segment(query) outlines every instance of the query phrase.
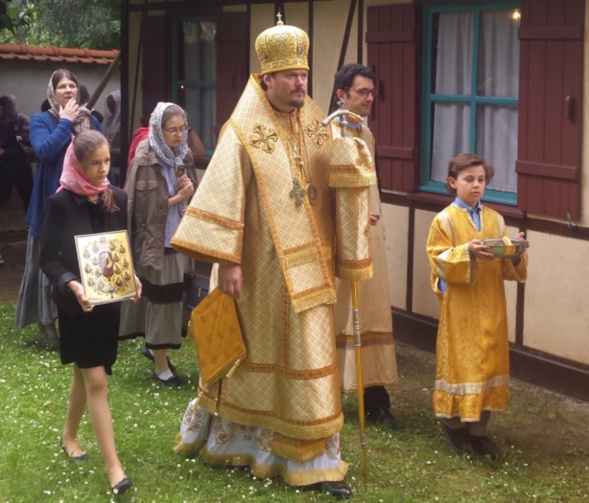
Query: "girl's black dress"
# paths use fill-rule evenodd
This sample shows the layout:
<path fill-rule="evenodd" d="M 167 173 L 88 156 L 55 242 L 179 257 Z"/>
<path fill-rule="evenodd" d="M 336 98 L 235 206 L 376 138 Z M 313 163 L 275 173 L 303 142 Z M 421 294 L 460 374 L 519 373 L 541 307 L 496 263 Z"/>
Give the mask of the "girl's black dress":
<path fill-rule="evenodd" d="M 66 283 L 74 279 L 81 281 L 75 245 L 74 236 L 78 235 L 126 230 L 127 193 L 116 187 L 111 187 L 116 206 L 120 209 L 112 214 L 102 210 L 102 197 L 95 205 L 86 198 L 64 189 L 48 199 L 44 207 L 41 234 L 40 267 L 52 283 L 52 297 L 58 307 L 60 345 L 60 355 L 62 364 L 75 363 L 81 368 L 104 367 L 107 374 L 112 374 L 112 367 L 117 357 L 120 302 L 95 306 L 92 312 L 84 313 Z"/>

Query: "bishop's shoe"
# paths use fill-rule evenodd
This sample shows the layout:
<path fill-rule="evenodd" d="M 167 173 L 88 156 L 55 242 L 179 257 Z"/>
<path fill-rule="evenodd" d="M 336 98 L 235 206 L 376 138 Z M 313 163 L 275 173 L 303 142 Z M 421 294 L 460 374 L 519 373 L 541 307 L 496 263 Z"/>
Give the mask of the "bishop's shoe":
<path fill-rule="evenodd" d="M 318 491 L 327 493 L 337 499 L 350 499 L 352 495 L 352 490 L 345 482 L 341 481 L 337 482 L 325 481 L 302 487 L 305 490 Z"/>

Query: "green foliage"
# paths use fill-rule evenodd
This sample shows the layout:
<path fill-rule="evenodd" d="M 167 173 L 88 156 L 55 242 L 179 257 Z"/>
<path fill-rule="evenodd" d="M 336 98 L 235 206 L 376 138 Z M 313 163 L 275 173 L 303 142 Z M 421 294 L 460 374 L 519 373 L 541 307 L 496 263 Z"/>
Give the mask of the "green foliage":
<path fill-rule="evenodd" d="M 28 29 L 33 23 L 38 13 L 38 8 L 34 5 L 23 4 L 18 0 L 0 0 L 0 33 L 5 32 L 15 35 L 20 30 Z"/>
<path fill-rule="evenodd" d="M 389 432 L 371 424 L 367 425 L 369 472 L 368 487 L 363 486 L 355 395 L 344 397 L 345 424 L 341 434 L 342 456 L 350 465 L 347 480 L 355 492 L 352 502 L 385 503 L 436 502 L 447 503 L 588 502 L 589 440 L 587 434 L 589 404 L 578 403 L 522 384 L 514 384 L 512 404 L 506 413 L 494 415 L 490 429 L 507 452 L 505 462 L 494 464 L 487 460 L 457 457 L 448 446 L 431 413 L 431 387 L 434 377 L 433 356 L 401 345 L 397 354 L 401 380 L 398 388 L 392 392 L 393 413 L 408 426 L 405 432 Z M 120 342 L 119 357 L 109 384 L 109 395 L 119 456 L 135 487 L 116 501 L 139 502 L 274 502 L 278 503 L 335 502 L 329 495 L 302 491 L 286 486 L 279 480 L 262 480 L 252 477 L 247 470 L 212 468 L 200 458 L 186 459 L 173 452 L 174 439 L 187 404 L 194 395 L 198 374 L 193 343 L 186 339 L 181 350 L 171 352 L 170 357 L 181 374 L 190 378 L 188 388 L 179 390 L 167 389 L 152 379 L 153 364 L 141 355 L 142 340 Z M 2 413 L 0 434 L 0 502 L 6 503 L 115 501 L 108 488 L 108 479 L 86 414 L 82 422 L 80 441 L 91 457 L 87 463 L 76 463 L 66 459 L 59 446 L 72 372 L 71 366 L 61 366 L 58 354 L 41 348 L 35 341 L 37 328 L 14 329 L 14 304 L 0 304 L 0 405 Z"/>
<path fill-rule="evenodd" d="M 10 23 L 4 26 L 0 24 L 0 40 L 4 43 L 11 43 L 47 46 L 100 49 L 116 49 L 120 47 L 120 0 L 7 0 L 12 3 L 8 10 Z M 0 9 L 0 19 L 2 13 Z"/>

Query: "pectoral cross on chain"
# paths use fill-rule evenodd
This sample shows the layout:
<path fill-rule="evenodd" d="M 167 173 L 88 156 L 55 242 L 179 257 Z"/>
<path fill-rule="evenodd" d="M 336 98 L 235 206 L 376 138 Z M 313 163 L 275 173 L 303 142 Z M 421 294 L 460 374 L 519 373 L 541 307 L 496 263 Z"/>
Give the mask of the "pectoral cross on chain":
<path fill-rule="evenodd" d="M 290 197 L 294 197 L 296 206 L 300 206 L 303 202 L 303 199 L 306 195 L 306 190 L 302 188 L 299 179 L 293 176 L 293 189 L 289 192 Z"/>

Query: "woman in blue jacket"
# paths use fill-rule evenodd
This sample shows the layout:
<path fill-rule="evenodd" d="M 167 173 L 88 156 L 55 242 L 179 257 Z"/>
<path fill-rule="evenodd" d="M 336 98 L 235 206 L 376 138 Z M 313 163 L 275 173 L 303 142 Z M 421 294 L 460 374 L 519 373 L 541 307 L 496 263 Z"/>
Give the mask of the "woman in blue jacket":
<path fill-rule="evenodd" d="M 67 70 L 61 69 L 53 73 L 48 83 L 47 97 L 51 107 L 48 111 L 33 115 L 30 124 L 30 139 L 36 158 L 36 172 L 32 195 L 26 218 L 29 228 L 24 275 L 18 296 L 16 314 L 16 324 L 19 329 L 38 322 L 41 335 L 41 343 L 50 348 L 57 348 L 58 343 L 55 325 L 57 310 L 50 297 L 51 291 L 49 281 L 39 268 L 39 244 L 42 210 L 47 199 L 57 191 L 62 170 L 65 152 L 73 137 L 79 132 L 90 129 L 101 130 L 100 124 L 86 109 L 78 104 L 79 84 L 74 74 Z"/>

